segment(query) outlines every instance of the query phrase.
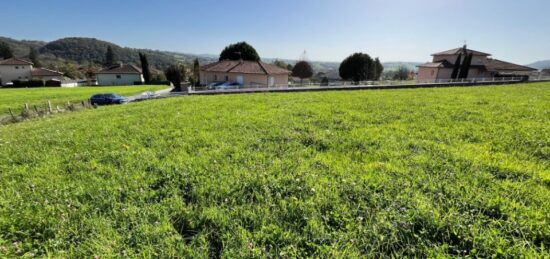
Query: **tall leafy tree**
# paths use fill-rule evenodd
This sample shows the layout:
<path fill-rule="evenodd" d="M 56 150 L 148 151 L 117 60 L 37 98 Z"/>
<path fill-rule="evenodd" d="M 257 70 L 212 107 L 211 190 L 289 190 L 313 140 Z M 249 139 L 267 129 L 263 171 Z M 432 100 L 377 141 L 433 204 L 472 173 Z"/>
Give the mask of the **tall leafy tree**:
<path fill-rule="evenodd" d="M 5 42 L 1 41 L 0 44 L 0 58 L 6 59 L 11 58 L 14 56 L 13 53 L 13 51 L 9 45 Z"/>
<path fill-rule="evenodd" d="M 105 64 L 103 64 L 107 67 L 110 67 L 114 65 L 115 65 L 116 61 L 116 57 L 114 52 L 111 46 L 108 46 L 107 49 L 105 56 Z"/>
<path fill-rule="evenodd" d="M 220 55 L 219 60 L 238 60 L 259 61 L 261 60 L 256 50 L 252 46 L 245 42 L 237 42 L 239 43 L 232 44 L 228 46 L 222 51 Z"/>
<path fill-rule="evenodd" d="M 172 65 L 167 68 L 164 72 L 167 79 L 167 80 L 171 82 L 174 86 L 175 91 L 181 91 L 181 83 L 184 81 L 185 77 L 185 69 L 184 65 L 179 64 L 177 65 Z"/>
<path fill-rule="evenodd" d="M 303 79 L 310 78 L 313 76 L 313 70 L 310 64 L 306 61 L 300 61 L 294 65 L 292 72 L 292 76 L 300 78 L 300 82 L 301 84 L 303 83 Z"/>
<path fill-rule="evenodd" d="M 405 80 L 409 79 L 409 75 L 411 71 L 405 66 L 404 65 L 400 65 L 394 75 L 393 79 L 396 80 Z"/>
<path fill-rule="evenodd" d="M 454 64 L 453 70 L 451 75 L 451 79 L 456 79 L 458 76 L 460 70 L 462 55 L 462 53 L 460 53 L 457 58 Z"/>
<path fill-rule="evenodd" d="M 279 67 L 284 69 L 288 69 L 288 64 L 285 62 L 277 59 L 277 60 L 274 61 L 273 64 Z"/>
<path fill-rule="evenodd" d="M 35 67 L 40 67 L 41 65 L 38 58 L 38 53 L 34 47 L 30 47 L 29 53 L 28 57 L 32 63 L 33 63 Z"/>
<path fill-rule="evenodd" d="M 374 79 L 374 62 L 371 57 L 367 54 L 361 53 L 354 53 L 348 57 L 340 64 L 339 71 L 340 77 L 345 80 L 351 80 L 357 84 L 361 81 L 370 80 Z"/>
<path fill-rule="evenodd" d="M 148 60 L 146 55 L 140 52 L 139 55 L 142 71 L 145 83 L 148 84 L 151 82 L 151 74 L 149 65 Z"/>

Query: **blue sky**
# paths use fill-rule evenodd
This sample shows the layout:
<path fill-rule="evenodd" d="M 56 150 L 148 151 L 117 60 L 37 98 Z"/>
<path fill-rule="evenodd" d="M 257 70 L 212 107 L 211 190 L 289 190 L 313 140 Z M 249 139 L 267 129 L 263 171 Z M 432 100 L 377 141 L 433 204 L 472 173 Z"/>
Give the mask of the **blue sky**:
<path fill-rule="evenodd" d="M 34 39 L 48 41 L 70 36 L 93 37 L 113 42 L 122 46 L 156 49 L 201 54 L 219 54 L 225 45 L 239 41 L 247 41 L 255 47 L 262 57 L 298 59 L 305 49 L 310 60 L 339 61 L 354 52 L 364 52 L 380 57 L 382 61 L 428 61 L 431 53 L 461 46 L 465 40 L 472 49 L 492 53 L 493 57 L 523 64 L 550 58 L 550 1 L 546 0 L 324 0 L 178 0 L 94 0 L 47 0 L 9 0 L 2 3 L 0 35 L 20 39 Z"/>

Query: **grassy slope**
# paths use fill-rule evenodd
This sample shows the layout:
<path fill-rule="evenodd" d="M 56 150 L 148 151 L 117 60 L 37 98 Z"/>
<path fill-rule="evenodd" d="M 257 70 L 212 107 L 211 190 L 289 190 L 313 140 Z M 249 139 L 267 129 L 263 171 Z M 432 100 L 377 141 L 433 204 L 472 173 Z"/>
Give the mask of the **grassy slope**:
<path fill-rule="evenodd" d="M 196 96 L 101 108 L 0 127 L 0 254 L 10 256 L 28 253 L 75 257 L 136 255 L 168 257 L 176 255 L 241 257 L 267 254 L 286 257 L 320 255 L 329 256 L 450 255 L 487 257 L 493 255 L 537 257 L 550 256 L 550 83 L 494 87 L 213 96 Z"/>
<path fill-rule="evenodd" d="M 65 104 L 67 101 L 76 102 L 89 99 L 94 93 L 113 92 L 123 95 L 131 95 L 138 94 L 145 91 L 152 90 L 160 90 L 168 87 L 166 86 L 114 86 L 110 87 L 88 87 L 66 88 L 36 88 L 14 89 L 0 89 L 0 115 L 7 113 L 9 108 L 11 108 L 15 112 L 19 113 L 25 103 L 32 105 L 45 105 L 49 99 L 55 105 Z"/>

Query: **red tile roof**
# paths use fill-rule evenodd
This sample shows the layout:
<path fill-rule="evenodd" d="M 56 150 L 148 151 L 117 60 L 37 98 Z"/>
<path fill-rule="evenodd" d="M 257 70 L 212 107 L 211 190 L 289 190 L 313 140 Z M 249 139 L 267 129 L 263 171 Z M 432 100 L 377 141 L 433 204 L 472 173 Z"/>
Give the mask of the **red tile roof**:
<path fill-rule="evenodd" d="M 433 54 L 432 55 L 432 56 L 441 55 L 457 55 L 461 53 L 463 49 L 464 48 L 457 48 Z M 468 54 L 472 52 L 474 56 L 491 56 L 491 54 L 486 53 L 469 49 L 467 49 Z"/>
<path fill-rule="evenodd" d="M 291 72 L 272 64 L 267 64 L 260 61 L 235 61 L 225 60 L 201 66 L 201 71 L 210 72 L 237 73 L 242 74 L 260 74 L 267 75 L 284 74 L 288 74 Z"/>
<path fill-rule="evenodd" d="M 34 76 L 63 76 L 63 73 L 62 73 L 58 71 L 51 70 L 43 68 L 33 68 L 31 73 L 33 77 Z"/>
<path fill-rule="evenodd" d="M 97 74 L 140 74 L 142 73 L 141 69 L 135 66 L 130 64 L 125 64 L 127 65 L 120 65 L 112 66 L 112 67 L 100 70 Z"/>
<path fill-rule="evenodd" d="M 10 59 L 0 60 L 0 65 L 33 65 L 33 63 L 22 59 L 16 58 L 8 58 Z"/>

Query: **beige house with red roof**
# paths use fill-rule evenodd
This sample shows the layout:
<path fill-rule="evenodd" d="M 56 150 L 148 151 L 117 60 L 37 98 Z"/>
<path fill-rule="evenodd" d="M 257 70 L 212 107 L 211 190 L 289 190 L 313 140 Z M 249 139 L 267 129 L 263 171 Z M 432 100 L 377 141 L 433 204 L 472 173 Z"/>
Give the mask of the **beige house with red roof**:
<path fill-rule="evenodd" d="M 472 54 L 472 60 L 468 76 L 469 79 L 480 78 L 489 78 L 501 75 L 527 75 L 532 72 L 536 71 L 536 69 L 507 62 L 491 58 L 491 54 L 468 49 L 463 47 L 464 48 L 458 48 L 433 54 L 433 62 L 424 64 L 418 66 L 418 75 L 417 80 L 420 82 L 432 82 L 438 80 L 450 80 L 454 67 L 454 65 L 459 55 L 463 58 L 465 57 L 464 52 L 465 50 L 467 55 Z"/>
<path fill-rule="evenodd" d="M 120 64 L 101 70 L 96 73 L 96 77 L 98 84 L 103 86 L 108 85 L 134 85 L 135 81 L 136 82 L 144 83 L 144 78 L 141 69 L 133 65 L 129 64 Z"/>
<path fill-rule="evenodd" d="M 237 83 L 244 86 L 267 86 L 271 87 L 276 86 L 288 86 L 289 71 L 272 64 L 267 64 L 260 61 L 235 61 L 225 60 L 205 65 L 200 68 L 200 83 L 203 85 L 208 85 L 212 83 L 221 82 Z"/>

